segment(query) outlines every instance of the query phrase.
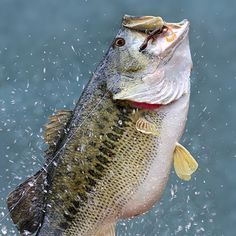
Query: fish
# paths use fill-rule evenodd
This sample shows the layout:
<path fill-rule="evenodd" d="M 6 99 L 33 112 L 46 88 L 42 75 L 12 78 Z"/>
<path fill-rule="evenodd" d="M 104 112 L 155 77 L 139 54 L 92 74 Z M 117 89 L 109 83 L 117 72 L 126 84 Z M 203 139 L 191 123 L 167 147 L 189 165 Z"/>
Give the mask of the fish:
<path fill-rule="evenodd" d="M 162 18 L 153 16 L 137 17 L 125 15 L 122 20 L 120 28 L 103 59 L 97 68 L 84 90 L 73 110 L 61 110 L 49 117 L 49 122 L 45 128 L 44 138 L 49 147 L 45 152 L 45 165 L 39 171 L 17 187 L 8 195 L 7 202 L 10 215 L 21 235 L 49 236 L 53 235 L 102 236 L 115 236 L 116 225 L 119 220 L 137 216 L 147 212 L 155 203 L 159 201 L 164 190 L 173 164 L 177 175 L 182 180 L 189 181 L 199 165 L 188 150 L 179 143 L 182 136 L 187 118 L 190 96 L 190 78 L 192 63 L 188 37 L 189 29 L 189 20 L 184 20 L 178 23 L 166 23 Z M 145 41 L 145 47 L 142 46 Z"/>

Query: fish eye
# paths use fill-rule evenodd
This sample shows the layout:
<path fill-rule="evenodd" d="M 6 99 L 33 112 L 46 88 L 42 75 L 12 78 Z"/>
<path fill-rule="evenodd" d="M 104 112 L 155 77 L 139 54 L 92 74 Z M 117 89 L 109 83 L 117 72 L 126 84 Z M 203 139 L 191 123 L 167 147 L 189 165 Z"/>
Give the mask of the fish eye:
<path fill-rule="evenodd" d="M 120 37 L 118 38 L 116 38 L 113 43 L 113 47 L 121 47 L 125 45 L 125 39 Z"/>

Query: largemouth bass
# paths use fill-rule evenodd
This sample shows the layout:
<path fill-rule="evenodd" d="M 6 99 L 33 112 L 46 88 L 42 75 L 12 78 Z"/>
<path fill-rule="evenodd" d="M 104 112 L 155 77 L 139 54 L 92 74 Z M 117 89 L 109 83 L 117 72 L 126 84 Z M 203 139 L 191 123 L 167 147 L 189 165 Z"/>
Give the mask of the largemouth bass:
<path fill-rule="evenodd" d="M 22 235 L 28 235 L 35 234 L 39 236 L 58 235 L 97 236 L 115 236 L 115 223 L 120 219 L 136 216 L 147 211 L 159 200 L 167 182 L 173 160 L 177 175 L 184 180 L 189 180 L 197 167 L 197 163 L 188 151 L 178 143 L 184 130 L 189 105 L 190 89 L 190 75 L 192 64 L 188 38 L 189 22 L 185 20 L 179 23 L 167 23 L 159 17 L 148 16 L 144 17 L 134 17 L 125 15 L 122 21 L 122 26 L 100 64 L 86 87 L 73 111 L 63 110 L 50 117 L 50 123 L 46 126 L 45 139 L 49 146 L 45 154 L 46 162 L 44 167 L 9 194 L 8 199 L 8 205 L 12 219 Z"/>

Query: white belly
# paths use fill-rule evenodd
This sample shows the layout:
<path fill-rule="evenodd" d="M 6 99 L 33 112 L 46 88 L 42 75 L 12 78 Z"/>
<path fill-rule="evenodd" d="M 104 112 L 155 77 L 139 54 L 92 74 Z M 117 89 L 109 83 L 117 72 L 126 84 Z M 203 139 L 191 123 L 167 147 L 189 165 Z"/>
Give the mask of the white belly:
<path fill-rule="evenodd" d="M 166 116 L 163 120 L 162 130 L 160 130 L 160 144 L 158 148 L 158 153 L 155 149 L 155 153 L 157 153 L 156 158 L 153 163 L 150 169 L 147 177 L 143 184 L 139 188 L 132 198 L 128 203 L 123 209 L 120 217 L 123 218 L 135 216 L 143 213 L 147 211 L 159 200 L 167 182 L 172 165 L 173 157 L 173 152 L 177 143 L 181 137 L 185 126 L 188 111 L 189 101 L 189 94 L 186 94 L 181 98 L 177 101 L 158 110 L 158 112 L 165 112 Z"/>

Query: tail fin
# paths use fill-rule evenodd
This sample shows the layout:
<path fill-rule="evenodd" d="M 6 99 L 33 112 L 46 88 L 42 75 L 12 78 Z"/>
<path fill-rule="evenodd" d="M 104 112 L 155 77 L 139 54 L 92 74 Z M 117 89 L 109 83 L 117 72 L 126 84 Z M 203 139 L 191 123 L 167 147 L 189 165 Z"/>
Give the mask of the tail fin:
<path fill-rule="evenodd" d="M 32 234 L 37 230 L 41 223 L 43 219 L 44 213 L 44 192 L 46 180 L 46 172 L 42 169 L 36 173 L 36 174 L 29 178 L 23 183 L 18 186 L 15 190 L 10 193 L 7 199 L 7 203 L 11 218 L 18 229 L 22 235 L 28 235 Z"/>

